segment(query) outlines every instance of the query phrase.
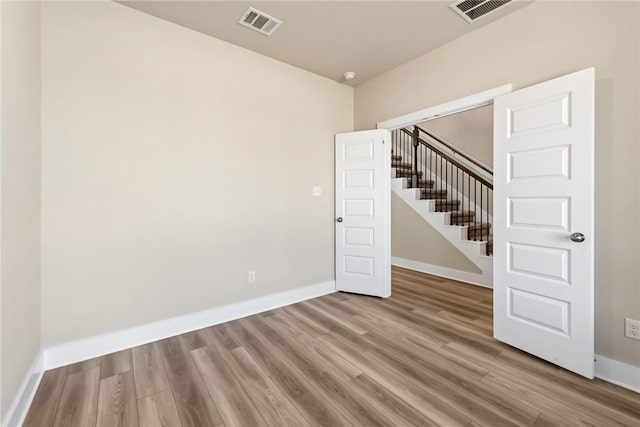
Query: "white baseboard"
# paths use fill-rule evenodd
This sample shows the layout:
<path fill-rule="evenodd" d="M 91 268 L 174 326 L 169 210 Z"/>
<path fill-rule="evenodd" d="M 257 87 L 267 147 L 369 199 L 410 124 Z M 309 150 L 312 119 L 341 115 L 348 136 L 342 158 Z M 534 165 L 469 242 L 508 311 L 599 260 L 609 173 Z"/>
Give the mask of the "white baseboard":
<path fill-rule="evenodd" d="M 309 286 L 269 295 L 238 303 L 215 308 L 170 319 L 84 339 L 51 347 L 45 349 L 45 366 L 47 370 L 112 353 L 118 351 L 203 328 L 288 305 L 335 292 L 335 281 L 328 281 Z"/>
<path fill-rule="evenodd" d="M 44 354 L 42 349 L 37 355 L 22 383 L 20 388 L 5 418 L 2 423 L 2 427 L 19 427 L 23 423 L 36 392 L 38 388 L 44 372 Z"/>
<path fill-rule="evenodd" d="M 600 355 L 596 355 L 595 370 L 595 375 L 596 377 L 636 392 L 640 394 L 640 367 L 636 367 L 616 360 L 605 357 Z"/>
<path fill-rule="evenodd" d="M 488 288 L 492 288 L 493 287 L 483 283 L 483 275 L 429 264 L 392 256 L 391 261 L 392 265 L 401 267 L 441 277 Z"/>

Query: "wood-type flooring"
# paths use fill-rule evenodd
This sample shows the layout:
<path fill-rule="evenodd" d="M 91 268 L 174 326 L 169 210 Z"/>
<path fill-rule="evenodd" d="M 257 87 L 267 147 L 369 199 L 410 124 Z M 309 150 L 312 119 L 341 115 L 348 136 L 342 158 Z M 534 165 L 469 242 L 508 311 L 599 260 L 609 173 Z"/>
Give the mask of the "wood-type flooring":
<path fill-rule="evenodd" d="M 170 426 L 427 426 L 640 426 L 640 395 L 600 380 L 587 380 L 492 339 L 492 294 L 490 290 L 394 267 L 392 297 L 384 299 L 337 293 L 45 372 L 24 425 L 29 427 L 58 426 Z"/>

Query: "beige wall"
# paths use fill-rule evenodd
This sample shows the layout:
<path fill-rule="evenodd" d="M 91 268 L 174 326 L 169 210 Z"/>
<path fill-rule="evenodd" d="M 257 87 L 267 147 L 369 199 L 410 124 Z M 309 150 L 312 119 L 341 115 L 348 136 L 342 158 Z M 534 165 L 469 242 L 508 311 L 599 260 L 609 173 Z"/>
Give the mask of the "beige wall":
<path fill-rule="evenodd" d="M 492 169 L 493 161 L 493 105 L 486 106 L 465 111 L 455 114 L 434 119 L 420 123 L 419 126 L 450 144 L 454 146 L 462 152 L 469 155 L 482 164 Z"/>
<path fill-rule="evenodd" d="M 640 318 L 640 293 L 638 268 L 640 256 L 638 169 L 639 155 L 639 79 L 640 71 L 639 2 L 601 2 L 536 2 L 502 19 L 468 34 L 356 88 L 355 95 L 355 129 L 373 128 L 377 122 L 511 82 L 516 89 L 592 66 L 596 68 L 596 302 L 596 353 L 640 367 L 640 342 L 623 337 L 623 317 Z"/>
<path fill-rule="evenodd" d="M 415 210 L 394 193 L 392 193 L 391 216 L 391 234 L 392 256 L 400 258 L 478 274 L 483 272 L 460 252 L 444 237 L 418 214 Z"/>
<path fill-rule="evenodd" d="M 333 133 L 353 130 L 353 89 L 310 73 L 111 2 L 49 3 L 43 5 L 43 76 L 42 217 L 43 345 L 48 346 L 334 279 L 333 195 Z M 247 271 L 256 270 L 256 284 L 247 284 Z M 322 197 L 311 197 L 313 185 L 322 185 Z"/>
<path fill-rule="evenodd" d="M 0 369 L 0 419 L 5 420 L 9 408 L 40 349 L 40 5 L 36 2 L 3 2 L 0 6 L 1 22 L 1 77 L 0 92 L 1 104 L 0 165 L 1 199 L 0 222 L 0 298 L 1 302 L 0 353 L 1 362 Z"/>

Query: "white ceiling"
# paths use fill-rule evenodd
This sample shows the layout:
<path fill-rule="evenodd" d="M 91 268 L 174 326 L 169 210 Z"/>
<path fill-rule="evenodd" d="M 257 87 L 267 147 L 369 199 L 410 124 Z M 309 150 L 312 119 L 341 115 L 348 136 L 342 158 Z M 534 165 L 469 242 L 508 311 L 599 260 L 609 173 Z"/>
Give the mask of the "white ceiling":
<path fill-rule="evenodd" d="M 449 7 L 454 1 L 206 1 L 145 1 L 118 1 L 123 4 L 157 17 L 215 37 L 337 81 L 345 82 L 342 76 L 345 71 L 355 71 L 358 76 L 347 84 L 358 85 L 450 41 L 504 16 L 530 3 L 529 1 L 516 1 L 498 11 L 471 24 L 467 23 Z M 249 5 L 284 22 L 270 38 L 237 23 Z"/>

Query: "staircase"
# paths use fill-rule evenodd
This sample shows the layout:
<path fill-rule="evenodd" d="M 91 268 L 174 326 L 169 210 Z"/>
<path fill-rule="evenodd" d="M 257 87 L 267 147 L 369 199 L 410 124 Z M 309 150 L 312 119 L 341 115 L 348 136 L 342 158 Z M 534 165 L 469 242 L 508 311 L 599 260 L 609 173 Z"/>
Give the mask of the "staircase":
<path fill-rule="evenodd" d="M 493 253 L 492 222 L 492 200 L 493 194 L 492 171 L 436 136 L 417 126 L 393 131 L 392 150 L 392 190 L 406 202 L 482 271 L 474 281 L 482 285 L 490 286 L 492 282 L 492 257 Z"/>

